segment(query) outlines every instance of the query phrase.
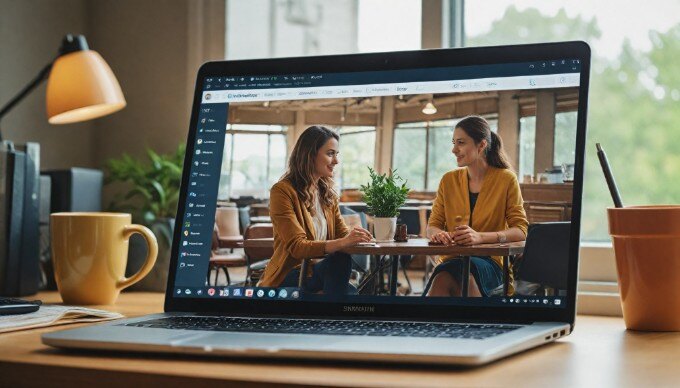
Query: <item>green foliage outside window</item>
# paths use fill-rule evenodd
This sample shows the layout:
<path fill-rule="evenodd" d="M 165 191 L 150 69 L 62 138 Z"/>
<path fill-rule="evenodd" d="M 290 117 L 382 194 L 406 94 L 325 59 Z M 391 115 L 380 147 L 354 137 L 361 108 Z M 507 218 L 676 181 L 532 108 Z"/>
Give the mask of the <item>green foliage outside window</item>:
<path fill-rule="evenodd" d="M 610 59 L 600 56 L 594 50 L 590 84 L 582 224 L 582 240 L 608 240 L 606 207 L 613 206 L 595 153 L 595 142 L 601 143 L 606 151 L 625 205 L 646 204 L 680 203 L 680 138 L 677 134 L 680 121 L 680 74 L 677 70 L 677 60 L 680 56 L 680 23 L 664 33 L 651 31 L 650 35 L 651 49 L 646 51 L 635 50 L 628 40 L 624 42 L 618 58 Z M 602 35 L 596 18 L 569 17 L 563 9 L 554 16 L 547 16 L 532 8 L 520 11 L 510 5 L 502 18 L 492 23 L 489 33 L 466 37 L 466 46 L 474 46 L 576 40 L 595 41 Z M 570 144 L 561 144 L 559 131 L 555 146 L 557 158 L 566 157 L 560 153 L 573 148 L 573 138 Z"/>

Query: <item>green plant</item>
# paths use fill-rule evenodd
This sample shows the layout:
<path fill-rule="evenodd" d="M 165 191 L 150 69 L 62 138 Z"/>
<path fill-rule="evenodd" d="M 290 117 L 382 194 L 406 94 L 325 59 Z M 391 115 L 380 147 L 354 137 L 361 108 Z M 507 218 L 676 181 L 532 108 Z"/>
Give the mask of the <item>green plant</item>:
<path fill-rule="evenodd" d="M 117 182 L 126 183 L 129 190 L 115 195 L 109 206 L 110 210 L 131 212 L 135 221 L 150 226 L 160 219 L 174 218 L 176 213 L 182 174 L 185 145 L 181 144 L 174 153 L 160 155 L 147 147 L 146 151 L 150 164 L 145 163 L 124 153 L 121 158 L 108 160 L 106 164 L 107 175 L 105 180 L 106 184 Z"/>
<path fill-rule="evenodd" d="M 360 189 L 363 194 L 363 200 L 367 203 L 368 212 L 375 217 L 382 217 L 389 218 L 398 216 L 400 207 L 405 203 L 409 190 L 406 186 L 406 181 L 396 174 L 396 170 L 392 171 L 388 174 L 377 174 L 372 168 L 368 167 L 371 180 L 367 185 L 361 185 Z M 400 186 L 397 181 L 403 182 Z"/>

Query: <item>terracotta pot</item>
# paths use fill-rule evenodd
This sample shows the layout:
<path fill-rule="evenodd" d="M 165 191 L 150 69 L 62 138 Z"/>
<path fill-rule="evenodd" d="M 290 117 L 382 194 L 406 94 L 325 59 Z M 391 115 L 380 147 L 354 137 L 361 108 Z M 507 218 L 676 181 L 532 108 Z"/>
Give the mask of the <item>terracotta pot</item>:
<path fill-rule="evenodd" d="M 665 205 L 616 208 L 608 208 L 609 229 L 614 245 L 624 321 L 628 329 L 650 331 L 680 331 L 680 206 Z"/>

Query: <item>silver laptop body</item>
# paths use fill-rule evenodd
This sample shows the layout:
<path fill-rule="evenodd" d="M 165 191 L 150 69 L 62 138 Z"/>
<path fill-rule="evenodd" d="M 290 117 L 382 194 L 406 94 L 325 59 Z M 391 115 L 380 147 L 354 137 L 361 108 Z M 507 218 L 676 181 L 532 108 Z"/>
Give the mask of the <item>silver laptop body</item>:
<path fill-rule="evenodd" d="M 550 342 L 569 334 L 574 327 L 580 222 L 590 50 L 583 41 L 547 44 L 298 58 L 213 62 L 203 65 L 198 74 L 188 141 L 164 313 L 48 333 L 41 336 L 44 344 L 62 348 L 169 353 L 235 357 L 287 358 L 479 365 Z M 209 113 L 226 128 L 229 104 L 236 106 L 254 101 L 297 100 L 303 91 L 321 93 L 321 98 L 355 98 L 360 93 L 373 97 L 419 94 L 437 94 L 496 93 L 511 90 L 518 94 L 535 95 L 534 90 L 559 92 L 568 88 L 578 96 L 573 187 L 572 214 L 566 251 L 546 256 L 542 260 L 563 257 L 562 287 L 555 288 L 551 296 L 523 295 L 441 299 L 437 301 L 417 296 L 353 295 L 341 300 L 325 300 L 319 296 L 306 300 L 280 299 L 278 292 L 274 298 L 256 298 L 258 287 L 251 285 L 250 297 L 243 295 L 247 287 L 240 285 L 215 287 L 229 294 L 219 297 L 204 280 L 210 251 L 203 251 L 194 273 L 187 270 L 182 254 L 188 204 L 194 197 L 191 173 L 202 167 L 195 150 L 204 130 L 201 120 Z M 477 337 L 473 335 L 403 335 L 397 330 L 377 335 L 366 332 L 338 334 L 318 327 L 335 327 L 335 322 L 342 327 L 376 325 L 391 328 L 403 325 L 452 327 L 454 331 L 485 330 L 496 334 Z M 216 322 L 237 320 L 253 327 L 295 327 L 301 325 L 311 329 L 298 333 L 282 330 L 225 330 L 217 326 L 210 327 L 162 326 L 158 322 Z M 216 199 L 218 181 L 205 189 L 208 200 Z M 207 220 L 214 216 L 215 206 L 205 215 Z M 208 220 L 207 225 L 212 233 L 212 222 Z"/>

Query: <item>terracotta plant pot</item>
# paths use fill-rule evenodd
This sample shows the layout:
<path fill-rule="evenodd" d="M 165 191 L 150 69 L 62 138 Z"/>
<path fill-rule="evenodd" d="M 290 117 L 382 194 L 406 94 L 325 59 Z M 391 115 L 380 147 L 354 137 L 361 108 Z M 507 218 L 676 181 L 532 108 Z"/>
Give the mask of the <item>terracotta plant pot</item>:
<path fill-rule="evenodd" d="M 650 331 L 680 331 L 680 265 L 680 206 L 639 206 L 641 207 L 608 208 L 609 229 L 614 245 L 624 321 L 628 329 Z"/>

